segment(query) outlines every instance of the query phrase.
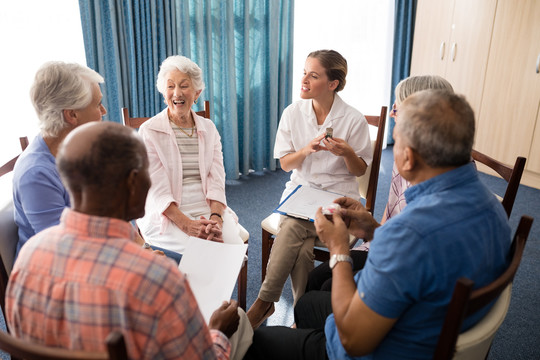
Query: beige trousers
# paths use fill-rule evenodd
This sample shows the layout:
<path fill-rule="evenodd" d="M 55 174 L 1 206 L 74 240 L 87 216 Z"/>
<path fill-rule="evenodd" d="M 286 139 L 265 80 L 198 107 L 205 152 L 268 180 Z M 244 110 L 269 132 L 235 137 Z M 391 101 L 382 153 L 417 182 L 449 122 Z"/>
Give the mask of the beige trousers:
<path fill-rule="evenodd" d="M 284 285 L 289 275 L 291 276 L 293 295 L 295 304 L 304 293 L 309 272 L 314 268 L 314 255 L 313 251 L 315 240 L 317 236 L 315 229 L 314 223 L 308 221 L 282 215 L 281 219 L 279 232 L 274 241 L 271 251 L 267 268 L 266 277 L 261 287 L 259 294 L 259 298 L 264 301 L 273 302 L 278 302 Z"/>
<path fill-rule="evenodd" d="M 239 323 L 237 331 L 229 338 L 231 345 L 231 349 L 230 360 L 240 360 L 244 358 L 244 356 L 252 343 L 253 335 L 253 329 L 245 312 L 242 308 L 238 307 L 238 314 L 240 318 Z"/>

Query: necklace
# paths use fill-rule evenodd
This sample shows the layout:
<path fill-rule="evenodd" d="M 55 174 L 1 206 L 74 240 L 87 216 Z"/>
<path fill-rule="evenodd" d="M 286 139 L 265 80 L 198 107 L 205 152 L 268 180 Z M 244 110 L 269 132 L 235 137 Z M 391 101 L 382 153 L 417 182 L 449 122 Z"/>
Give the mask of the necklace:
<path fill-rule="evenodd" d="M 192 127 L 191 130 L 191 134 L 189 134 L 180 127 L 178 127 L 180 130 L 181 131 L 186 135 L 191 138 L 193 136 L 195 127 Z"/>
<path fill-rule="evenodd" d="M 167 114 L 168 116 L 169 121 L 177 126 L 180 130 L 181 131 L 186 135 L 191 138 L 192 137 L 193 137 L 195 126 L 191 127 L 191 134 L 189 134 L 185 131 L 183 130 L 181 126 L 177 125 L 171 118 L 169 114 Z"/>

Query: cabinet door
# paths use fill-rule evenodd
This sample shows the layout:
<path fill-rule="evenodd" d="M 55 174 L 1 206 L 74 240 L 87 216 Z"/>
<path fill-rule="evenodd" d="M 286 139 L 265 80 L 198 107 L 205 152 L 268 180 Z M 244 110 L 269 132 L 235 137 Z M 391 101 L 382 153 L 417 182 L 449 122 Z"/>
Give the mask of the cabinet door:
<path fill-rule="evenodd" d="M 452 85 L 456 93 L 464 94 L 477 116 L 479 114 L 486 69 L 497 2 L 496 0 L 456 0 L 455 2 L 451 36 L 448 54 L 446 72 L 446 78 Z"/>
<path fill-rule="evenodd" d="M 528 157 L 526 168 L 535 171 L 540 171 L 538 145 L 535 145 L 536 153 L 530 153 L 535 126 L 536 122 L 540 96 L 540 74 L 536 74 L 536 63 L 540 50 L 540 2 L 536 0 L 499 0 L 497 8 L 483 94 L 479 124 L 477 131 L 475 148 L 507 164 L 513 164 L 517 156 Z"/>
<path fill-rule="evenodd" d="M 444 77 L 446 70 L 446 62 L 449 52 L 450 33 L 454 6 L 454 1 L 442 0 L 418 0 L 417 5 L 413 46 L 411 69 L 411 75 L 439 75 Z"/>

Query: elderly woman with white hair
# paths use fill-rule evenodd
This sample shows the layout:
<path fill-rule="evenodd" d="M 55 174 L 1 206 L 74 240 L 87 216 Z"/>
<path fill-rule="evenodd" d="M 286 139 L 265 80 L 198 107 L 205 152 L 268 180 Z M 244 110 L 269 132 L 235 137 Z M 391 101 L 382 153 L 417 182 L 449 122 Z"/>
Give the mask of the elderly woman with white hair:
<path fill-rule="evenodd" d="M 242 228 L 238 226 L 236 216 L 226 205 L 225 188 L 225 176 L 220 136 L 212 121 L 196 114 L 192 107 L 196 103 L 205 87 L 200 67 L 185 56 L 169 56 L 161 65 L 156 84 L 158 91 L 163 95 L 167 108 L 144 123 L 139 130 L 148 152 L 152 184 L 147 199 L 145 217 L 136 221 L 146 242 L 183 254 L 190 236 L 216 241 L 241 242 L 239 232 Z M 224 221 L 226 233 L 222 233 Z M 233 236 L 222 236 L 229 233 Z"/>
<path fill-rule="evenodd" d="M 103 77 L 90 68 L 75 63 L 47 62 L 37 72 L 30 92 L 31 100 L 38 116 L 41 132 L 21 155 L 14 168 L 13 181 L 14 218 L 18 228 L 19 240 L 17 246 L 17 253 L 30 237 L 42 230 L 57 224 L 64 209 L 70 205 L 69 194 L 63 185 L 57 172 L 55 159 L 59 145 L 74 128 L 88 122 L 101 120 L 106 111 L 101 101 L 102 97 L 99 84 L 104 82 Z"/>

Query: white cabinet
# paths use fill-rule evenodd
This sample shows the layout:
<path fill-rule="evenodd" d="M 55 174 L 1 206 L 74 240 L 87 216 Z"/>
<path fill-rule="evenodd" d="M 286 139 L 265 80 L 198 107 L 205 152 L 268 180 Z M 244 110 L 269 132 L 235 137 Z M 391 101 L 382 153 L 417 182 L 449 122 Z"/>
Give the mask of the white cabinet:
<path fill-rule="evenodd" d="M 497 0 L 418 0 L 413 47 L 411 70 L 411 75 L 420 75 L 433 74 L 442 76 L 450 82 L 456 92 L 465 95 L 475 112 L 479 113 L 482 94 L 482 89 L 489 52 L 490 41 Z"/>
<path fill-rule="evenodd" d="M 508 164 L 514 164 L 517 155 L 527 157 L 526 169 L 521 183 L 540 189 L 540 68 L 540 0 L 456 0 L 452 1 L 438 0 L 418 0 L 411 70 L 411 75 L 436 74 L 445 77 L 453 86 L 456 92 L 465 95 L 475 112 L 477 124 L 475 149 Z"/>
<path fill-rule="evenodd" d="M 485 83 L 475 146 L 478 150 L 509 164 L 513 164 L 517 155 L 528 158 L 522 183 L 540 188 L 540 126 L 539 117 L 540 91 L 540 25 L 540 2 L 536 0 L 499 0 L 495 19 Z"/>

